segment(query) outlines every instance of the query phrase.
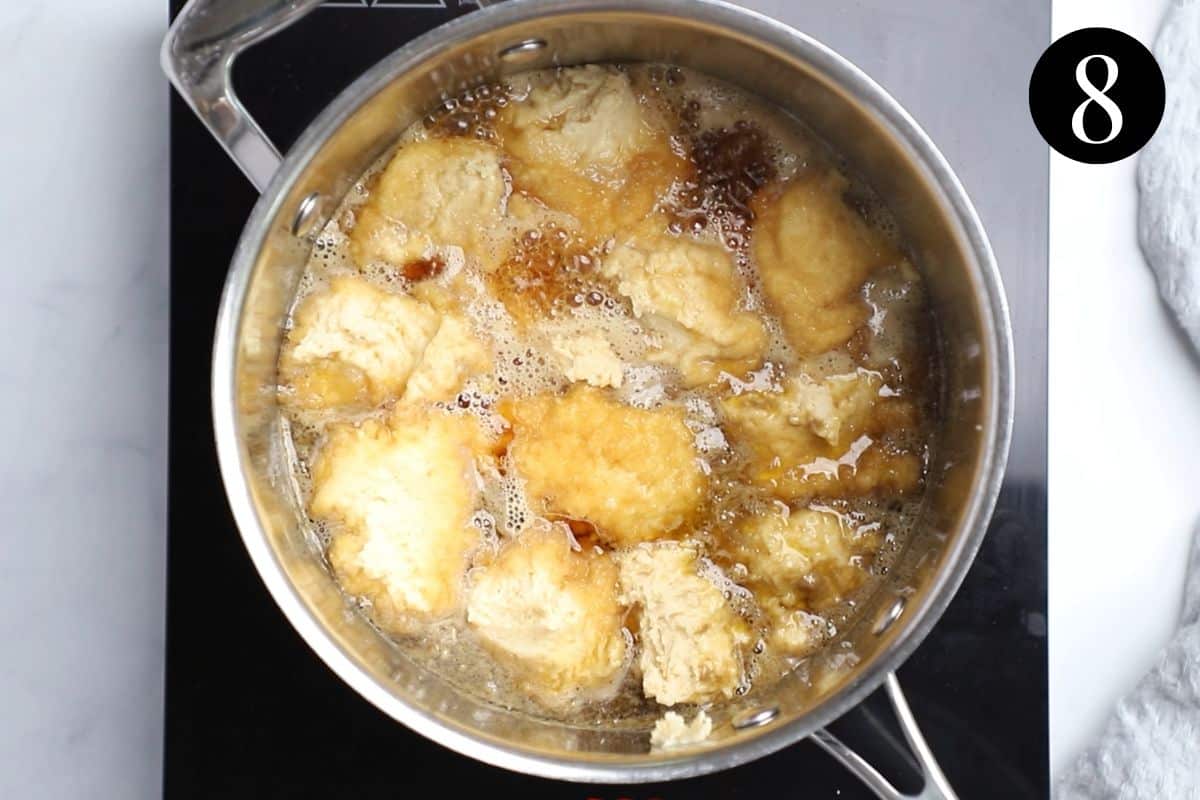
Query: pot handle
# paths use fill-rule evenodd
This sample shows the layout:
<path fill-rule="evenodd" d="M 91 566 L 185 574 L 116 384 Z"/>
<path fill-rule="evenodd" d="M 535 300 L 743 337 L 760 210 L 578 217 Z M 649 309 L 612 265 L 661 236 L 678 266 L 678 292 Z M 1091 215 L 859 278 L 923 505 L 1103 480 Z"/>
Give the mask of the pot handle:
<path fill-rule="evenodd" d="M 889 673 L 885 681 L 886 693 L 902 732 L 924 780 L 924 786 L 918 794 L 912 795 L 899 791 L 874 767 L 865 759 L 839 739 L 827 729 L 821 729 L 812 734 L 810 738 L 856 776 L 882 800 L 957 800 L 957 796 L 941 769 L 918 726 L 901 688 L 895 673 Z"/>
<path fill-rule="evenodd" d="M 169 80 L 260 193 L 266 187 L 281 161 L 281 155 L 257 123 L 244 108 L 234 90 L 232 82 L 232 64 L 241 51 L 299 19 L 319 4 L 322 0 L 189 0 L 171 25 L 160 51 L 160 63 Z"/>

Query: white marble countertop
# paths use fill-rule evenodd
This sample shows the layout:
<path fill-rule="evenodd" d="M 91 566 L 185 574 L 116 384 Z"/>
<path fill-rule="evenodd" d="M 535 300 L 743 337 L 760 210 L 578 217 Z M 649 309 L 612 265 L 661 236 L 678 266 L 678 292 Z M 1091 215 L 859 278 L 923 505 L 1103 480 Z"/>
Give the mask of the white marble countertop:
<path fill-rule="evenodd" d="M 0 142 L 0 173 L 5 177 L 0 216 L 10 231 L 0 278 L 4 333 L 0 340 L 0 441 L 5 446 L 0 461 L 0 642 L 0 798 L 151 797 L 160 794 L 166 485 L 168 265 L 167 258 L 167 87 L 157 67 L 157 50 L 167 17 L 164 0 L 112 0 L 104 3 L 4 2 L 0 6 L 0 103 L 7 111 Z"/>
<path fill-rule="evenodd" d="M 157 68 L 157 48 L 166 20 L 164 0 L 111 0 L 106 3 L 11 2 L 0 5 L 0 99 L 9 112 L 0 158 L 7 185 L 0 204 L 11 232 L 2 279 L 6 335 L 0 341 L 0 440 L 7 446 L 1 462 L 0 637 L 5 643 L 0 691 L 0 797 L 152 797 L 160 794 L 164 601 L 167 322 L 167 87 Z M 1118 694 L 1132 685 L 1168 637 L 1177 613 L 1188 534 L 1200 515 L 1195 485 L 1200 466 L 1200 364 L 1173 329 L 1135 245 L 1133 161 L 1088 168 L 1056 158 L 1052 160 L 1050 392 L 1050 666 L 1052 763 L 1058 769 L 1096 729 Z M 1054 33 L 1094 24 L 1116 26 L 1149 43 L 1167 0 L 1057 0 Z"/>

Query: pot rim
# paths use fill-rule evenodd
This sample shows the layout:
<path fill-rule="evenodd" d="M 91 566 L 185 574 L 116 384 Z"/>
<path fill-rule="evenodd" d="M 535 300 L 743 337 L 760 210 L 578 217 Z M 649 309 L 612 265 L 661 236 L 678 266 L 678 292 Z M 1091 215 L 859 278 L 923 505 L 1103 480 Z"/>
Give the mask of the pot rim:
<path fill-rule="evenodd" d="M 922 128 L 885 90 L 852 63 L 817 40 L 765 15 L 719 0 L 509 0 L 453 20 L 401 46 L 350 84 L 312 121 L 287 154 L 248 218 L 231 263 L 218 312 L 212 358 L 212 412 L 220 472 L 236 525 L 256 569 L 284 615 L 307 644 L 330 669 L 371 704 L 414 731 L 461 754 L 501 768 L 563 780 L 608 783 L 652 782 L 699 776 L 743 764 L 782 749 L 835 720 L 863 700 L 907 659 L 942 615 L 965 576 L 985 535 L 1001 486 L 1011 438 L 1014 402 L 1013 347 L 1008 307 L 996 262 L 980 219 L 953 170 Z M 642 764 L 615 757 L 566 758 L 529 750 L 475 734 L 466 727 L 411 706 L 381 685 L 322 627 L 279 563 L 257 514 L 243 462 L 244 450 L 235 412 L 238 329 L 253 268 L 272 221 L 281 213 L 290 189 L 323 144 L 365 102 L 394 79 L 449 45 L 460 45 L 500 27 L 541 18 L 603 12 L 680 17 L 710 25 L 808 63 L 860 105 L 872 111 L 883 127 L 900 140 L 940 192 L 961 228 L 979 271 L 972 276 L 985 338 L 987 396 L 979 473 L 962 518 L 963 533 L 956 538 L 921 605 L 906 614 L 907 628 L 856 677 L 806 713 L 748 739 L 703 752 L 681 754 Z"/>

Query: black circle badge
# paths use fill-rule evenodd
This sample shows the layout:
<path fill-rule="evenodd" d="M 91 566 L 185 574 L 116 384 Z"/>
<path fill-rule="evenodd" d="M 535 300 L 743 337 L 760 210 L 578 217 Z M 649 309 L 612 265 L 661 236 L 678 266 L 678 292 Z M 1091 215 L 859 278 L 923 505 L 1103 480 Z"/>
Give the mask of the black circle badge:
<path fill-rule="evenodd" d="M 1058 39 L 1043 53 L 1032 73 L 1029 89 L 1030 110 L 1037 129 L 1052 148 L 1072 160 L 1094 164 L 1114 162 L 1132 155 L 1146 144 L 1157 129 L 1164 112 L 1165 90 L 1162 73 L 1152 54 L 1140 42 L 1123 32 L 1107 28 L 1087 28 L 1074 31 Z"/>

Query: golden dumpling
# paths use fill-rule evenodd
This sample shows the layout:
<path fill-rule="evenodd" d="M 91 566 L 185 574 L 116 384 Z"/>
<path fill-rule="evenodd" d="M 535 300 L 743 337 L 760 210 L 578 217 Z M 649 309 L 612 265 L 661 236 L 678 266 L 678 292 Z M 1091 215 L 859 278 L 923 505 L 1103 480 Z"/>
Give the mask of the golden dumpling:
<path fill-rule="evenodd" d="M 460 249 L 464 255 L 487 267 L 497 265 L 506 255 L 512 241 L 504 222 L 509 186 L 502 165 L 502 153 L 492 145 L 465 138 L 435 138 L 403 144 L 378 177 L 366 203 L 355 211 L 356 221 L 349 237 L 352 256 L 361 268 L 380 261 L 402 268 L 414 262 L 446 257 L 448 247 Z"/>
<path fill-rule="evenodd" d="M 765 189 L 756 194 L 752 205 L 757 218 L 753 229 L 752 249 L 770 310 L 779 318 L 790 344 L 802 355 L 821 353 L 845 344 L 867 320 L 870 311 L 860 295 L 863 284 L 875 269 L 903 261 L 896 248 L 843 201 L 847 180 L 836 171 L 806 172 L 782 185 Z"/>
<path fill-rule="evenodd" d="M 687 162 L 673 151 L 665 123 L 633 88 L 627 74 L 611 66 L 590 65 L 582 67 L 525 75 L 515 80 L 513 90 L 520 100 L 507 106 L 496 129 L 504 148 L 514 156 L 510 166 L 515 187 L 536 196 L 553 209 L 570 214 L 593 239 L 601 240 L 644 218 L 677 179 L 687 173 Z"/>
<path fill-rule="evenodd" d="M 801 508 L 784 513 L 763 514 L 750 517 L 738 531 L 739 554 L 758 584 L 794 603 L 804 600 L 808 610 L 821 610 L 824 606 L 838 602 L 865 582 L 867 574 L 861 555 L 876 551 L 880 544 L 876 525 L 861 529 L 851 519 L 828 508 Z"/>
<path fill-rule="evenodd" d="M 455 397 L 468 379 L 491 370 L 492 362 L 491 354 L 466 320 L 454 313 L 446 313 L 442 318 L 436 333 L 425 348 L 418 366 L 408 379 L 402 400 L 410 403 L 447 401 Z"/>
<path fill-rule="evenodd" d="M 306 296 L 293 315 L 293 328 L 289 331 L 280 357 L 280 380 L 284 388 L 282 398 L 287 403 L 308 409 L 376 405 L 403 392 L 411 374 L 420 364 L 427 345 L 439 329 L 439 315 L 423 303 L 407 295 L 395 294 L 379 289 L 363 279 L 343 276 L 332 279 L 328 289 Z"/>
<path fill-rule="evenodd" d="M 623 626 L 623 612 L 617 600 L 617 568 L 608 555 L 591 549 L 578 549 L 562 525 L 527 530 L 505 543 L 494 561 L 473 571 L 467 607 L 467 622 L 489 649 L 513 667 L 527 687 L 552 706 L 582 695 L 612 690 L 624 669 L 627 644 Z"/>
<path fill-rule="evenodd" d="M 462 608 L 464 578 L 470 553 L 479 544 L 479 532 L 468 524 L 478 502 L 479 489 L 475 458 L 487 451 L 488 444 L 474 417 L 430 409 L 404 408 L 385 421 L 370 419 L 359 424 L 343 423 L 331 426 L 312 470 L 312 491 L 309 510 L 314 517 L 335 523 L 327 557 L 344 590 L 369 602 L 372 618 L 387 631 L 405 633 L 420 623 L 452 614 Z"/>
<path fill-rule="evenodd" d="M 630 300 L 635 317 L 659 337 L 650 355 L 655 361 L 677 367 L 689 386 L 714 382 L 722 370 L 739 375 L 760 365 L 768 338 L 758 315 L 738 308 L 739 282 L 731 256 L 719 245 L 662 233 L 644 235 L 617 247 L 603 260 L 602 272 L 617 283 L 617 290 Z"/>
<path fill-rule="evenodd" d="M 802 375 L 789 377 L 778 391 L 748 391 L 721 401 L 730 441 L 749 459 L 750 479 L 786 500 L 815 495 L 859 496 L 882 490 L 903 493 L 915 489 L 922 479 L 921 453 L 903 440 L 917 425 L 917 409 L 910 401 L 887 390 L 878 374 L 862 370 L 848 374 L 831 376 L 818 383 Z"/>
<path fill-rule="evenodd" d="M 642 544 L 619 554 L 621 599 L 638 610 L 638 635 L 641 643 L 640 664 L 645 695 L 664 705 L 707 702 L 733 697 L 744 676 L 743 655 L 752 638 L 748 624 L 730 606 L 721 587 L 702 573 L 698 550 L 675 541 Z"/>
<path fill-rule="evenodd" d="M 512 423 L 513 438 L 508 451 L 512 462 L 525 484 L 528 497 L 535 510 L 591 523 L 605 542 L 619 546 L 673 535 L 694 516 L 703 497 L 705 482 L 682 411 L 676 408 L 642 409 L 621 404 L 605 392 L 577 383 L 564 396 L 542 395 L 515 401 L 502 410 Z"/>

